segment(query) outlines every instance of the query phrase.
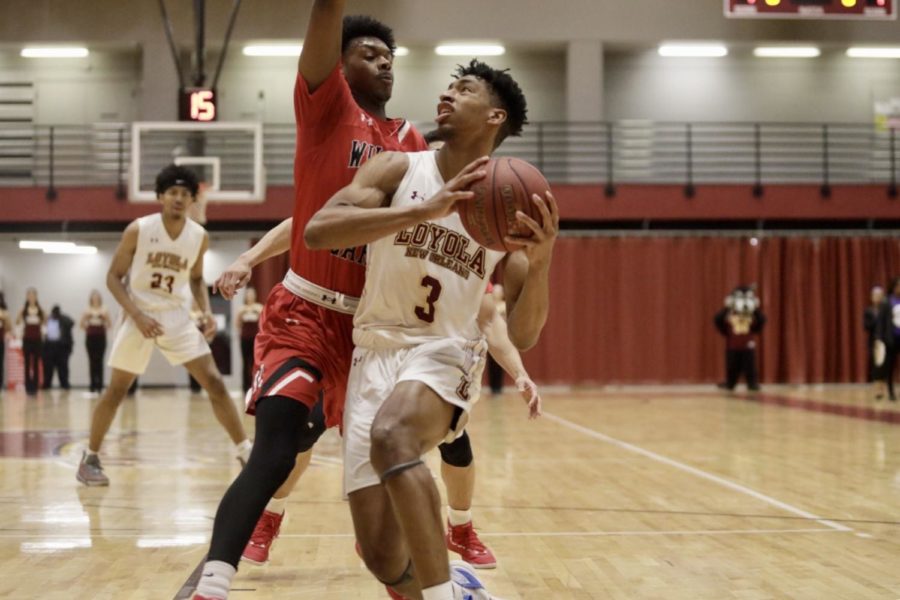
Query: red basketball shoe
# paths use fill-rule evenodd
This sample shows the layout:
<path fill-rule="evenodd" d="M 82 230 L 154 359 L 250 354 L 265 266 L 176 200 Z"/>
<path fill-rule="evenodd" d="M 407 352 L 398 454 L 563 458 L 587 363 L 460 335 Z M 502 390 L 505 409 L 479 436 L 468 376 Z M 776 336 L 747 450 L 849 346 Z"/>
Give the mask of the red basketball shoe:
<path fill-rule="evenodd" d="M 457 526 L 452 526 L 449 522 L 446 537 L 447 548 L 452 551 L 458 553 L 465 562 L 478 569 L 491 569 L 496 567 L 496 558 L 490 549 L 481 542 L 471 522 Z"/>
<path fill-rule="evenodd" d="M 256 525 L 249 541 L 242 554 L 242 560 L 257 565 L 263 565 L 267 563 L 272 545 L 279 534 L 281 525 L 284 517 L 284 512 L 280 515 L 270 511 L 264 510 Z"/>

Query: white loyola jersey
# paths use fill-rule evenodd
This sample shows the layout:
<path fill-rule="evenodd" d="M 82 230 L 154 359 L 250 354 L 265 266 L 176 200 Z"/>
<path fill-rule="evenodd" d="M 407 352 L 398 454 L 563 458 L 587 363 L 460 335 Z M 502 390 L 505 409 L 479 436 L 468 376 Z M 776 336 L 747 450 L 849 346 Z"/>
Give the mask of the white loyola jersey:
<path fill-rule="evenodd" d="M 433 340 L 451 338 L 473 339 L 481 336 L 477 323 L 477 314 L 492 272 L 505 253 L 487 249 L 476 242 L 468 235 L 458 214 L 454 212 L 447 217 L 423 223 L 368 244 L 366 282 L 354 320 L 353 340 L 356 345 L 369 348 L 388 348 L 410 346 Z M 409 167 L 390 204 L 399 207 L 422 202 L 436 194 L 444 184 L 436 163 L 434 150 L 408 154 Z"/>
<path fill-rule="evenodd" d="M 138 218 L 139 229 L 137 245 L 129 274 L 129 288 L 136 304 L 141 310 L 156 311 L 190 307 L 190 272 L 197 260 L 205 237 L 205 229 L 187 217 L 180 235 L 174 240 L 170 237 L 164 226 L 161 213 Z"/>

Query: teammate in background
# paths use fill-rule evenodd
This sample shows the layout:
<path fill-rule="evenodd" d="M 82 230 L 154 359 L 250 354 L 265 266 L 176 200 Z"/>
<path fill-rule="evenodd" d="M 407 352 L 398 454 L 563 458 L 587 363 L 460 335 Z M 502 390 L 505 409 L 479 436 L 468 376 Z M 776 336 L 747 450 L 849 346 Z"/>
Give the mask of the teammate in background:
<path fill-rule="evenodd" d="M 104 369 L 103 358 L 107 344 L 107 331 L 111 326 L 111 321 L 109 313 L 103 305 L 103 298 L 99 291 L 94 288 L 89 295 L 89 305 L 80 319 L 80 326 L 85 332 L 85 343 L 89 361 L 89 378 L 90 382 L 89 391 L 90 396 L 99 395 L 103 389 Z"/>
<path fill-rule="evenodd" d="M 295 197 L 290 248 L 290 270 L 269 295 L 256 339 L 254 384 L 248 396 L 248 412 L 256 415 L 256 440 L 249 461 L 223 497 L 216 515 L 210 548 L 195 598 L 226 598 L 241 555 L 268 502 L 293 471 L 299 454 L 308 452 L 318 435 L 309 435 L 325 425 L 308 426 L 311 420 L 324 420 L 330 426 L 341 422 L 345 386 L 352 350 L 352 319 L 365 278 L 365 247 L 310 252 L 301 240 L 307 220 L 338 190 L 349 182 L 360 166 L 383 150 L 420 150 L 426 147 L 421 135 L 405 120 L 387 118 L 385 107 L 393 88 L 394 39 L 390 28 L 369 17 L 343 17 L 345 0 L 314 0 L 298 66 L 294 98 L 297 127 L 294 176 Z"/>
<path fill-rule="evenodd" d="M 208 246 L 208 235 L 204 228 L 186 217 L 187 211 L 197 193 L 197 181 L 192 171 L 171 164 L 161 171 L 156 177 L 156 195 L 161 204 L 161 212 L 137 219 L 126 227 L 107 274 L 107 287 L 127 315 L 117 329 L 108 364 L 112 369 L 110 383 L 93 411 L 89 445 L 77 470 L 77 479 L 88 486 L 108 485 L 109 481 L 101 467 L 98 452 L 120 404 L 136 377 L 145 371 L 154 347 L 158 348 L 172 365 L 183 364 L 208 393 L 215 415 L 234 442 L 239 460 L 245 462 L 251 447 L 237 410 L 212 359 L 211 352 L 204 336 L 214 334 L 216 325 L 210 312 L 206 287 L 203 280 L 203 258 Z M 193 324 L 185 304 L 189 291 L 207 317 L 205 331 L 201 332 Z M 130 279 L 127 289 L 122 280 L 127 275 Z"/>
<path fill-rule="evenodd" d="M 490 597 L 466 563 L 447 563 L 437 488 L 421 456 L 442 441 L 460 435 L 476 397 L 486 344 L 477 326 L 477 315 L 492 272 L 505 253 L 485 249 L 469 237 L 453 207 L 474 197 L 466 188 L 484 175 L 487 157 L 507 135 L 519 135 L 526 118 L 526 101 L 517 83 L 507 74 L 474 60 L 457 71 L 457 78 L 440 98 L 436 121 L 445 144 L 438 152 L 386 153 L 372 159 L 308 222 L 304 239 L 311 248 L 343 248 L 368 243 L 369 252 L 365 287 L 354 320 L 354 350 L 343 421 L 344 481 L 362 557 L 375 578 L 407 597 L 428 600 L 480 599 Z M 543 226 L 519 212 L 516 218 L 534 237 L 517 239 L 525 248 L 509 255 L 504 275 L 509 307 L 509 337 L 520 349 L 535 344 L 548 313 L 550 255 L 558 230 L 558 213 L 550 193 L 532 199 L 543 217 Z M 430 253 L 408 252 L 412 234 L 424 225 L 431 241 Z M 532 418 L 540 414 L 537 401 L 529 405 Z"/>
<path fill-rule="evenodd" d="M 258 330 L 259 319 L 264 306 L 257 301 L 257 294 L 254 288 L 250 287 L 245 290 L 244 303 L 237 312 L 236 327 L 240 340 L 242 359 L 242 387 L 244 394 L 250 389 L 252 382 L 253 354 L 254 342 Z"/>

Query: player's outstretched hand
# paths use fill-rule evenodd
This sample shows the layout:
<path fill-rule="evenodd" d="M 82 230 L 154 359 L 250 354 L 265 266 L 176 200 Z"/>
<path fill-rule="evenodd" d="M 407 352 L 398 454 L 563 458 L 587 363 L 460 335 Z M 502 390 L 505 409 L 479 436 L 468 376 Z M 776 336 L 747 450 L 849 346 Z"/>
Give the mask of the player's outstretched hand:
<path fill-rule="evenodd" d="M 227 300 L 231 300 L 234 296 L 236 292 L 246 286 L 250 280 L 252 271 L 250 264 L 243 257 L 238 257 L 219 277 L 213 284 L 213 293 L 220 293 Z"/>
<path fill-rule="evenodd" d="M 484 156 L 470 163 L 455 176 L 445 183 L 440 191 L 421 205 L 425 213 L 423 220 L 436 219 L 449 215 L 455 208 L 456 202 L 471 200 L 474 196 L 474 192 L 468 190 L 470 185 L 486 176 L 485 166 L 491 158 Z"/>
<path fill-rule="evenodd" d="M 527 376 L 520 376 L 515 382 L 517 389 L 527 404 L 529 409 L 529 419 L 536 419 L 542 415 L 542 401 L 536 384 Z"/>
<path fill-rule="evenodd" d="M 204 317 L 202 333 L 205 339 L 209 342 L 214 338 L 217 331 L 217 324 L 215 319 L 213 315 L 209 313 L 205 313 Z"/>
<path fill-rule="evenodd" d="M 163 335 L 164 331 L 162 326 L 159 322 L 142 312 L 132 319 L 144 337 L 151 339 Z"/>
<path fill-rule="evenodd" d="M 535 193 L 532 197 L 532 201 L 542 216 L 542 225 L 521 211 L 517 211 L 516 219 L 531 233 L 527 236 L 507 235 L 506 239 L 507 243 L 522 245 L 526 254 L 531 262 L 538 260 L 548 260 L 552 253 L 552 249 L 559 232 L 559 212 L 557 204 L 551 192 L 547 191 L 544 199 Z"/>

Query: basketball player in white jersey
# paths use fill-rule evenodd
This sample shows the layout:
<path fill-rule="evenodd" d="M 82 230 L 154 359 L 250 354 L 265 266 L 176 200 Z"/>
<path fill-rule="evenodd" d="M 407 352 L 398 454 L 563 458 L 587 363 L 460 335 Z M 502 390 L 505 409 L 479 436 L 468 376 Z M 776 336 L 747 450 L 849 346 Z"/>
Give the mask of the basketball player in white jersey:
<path fill-rule="evenodd" d="M 156 178 L 156 191 L 162 211 L 133 221 L 125 230 L 108 272 L 107 283 L 109 290 L 122 307 L 125 315 L 116 332 L 108 364 L 112 369 L 110 383 L 93 412 L 89 444 L 77 471 L 77 480 L 89 486 L 106 486 L 110 482 L 103 471 L 97 454 L 121 402 L 135 378 L 146 370 L 154 347 L 158 348 L 172 365 L 183 365 L 208 393 L 215 415 L 235 444 L 239 461 L 245 462 L 251 447 L 236 408 L 212 359 L 210 348 L 204 336 L 212 337 L 217 327 L 209 309 L 208 295 L 203 278 L 203 258 L 208 246 L 208 235 L 204 228 L 187 217 L 188 210 L 198 194 L 198 180 L 192 172 L 182 167 L 171 165 L 161 171 Z M 205 329 L 202 333 L 191 320 L 187 306 L 190 295 L 206 315 Z M 127 276 L 128 288 L 122 280 Z"/>
<path fill-rule="evenodd" d="M 496 568 L 497 560 L 492 550 L 482 542 L 474 528 L 472 506 L 475 490 L 475 462 L 469 435 L 464 432 L 460 437 L 438 446 L 441 456 L 441 477 L 445 485 L 448 499 L 446 540 L 448 549 L 458 553 L 464 561 L 479 569 Z M 489 354 L 511 377 L 527 402 L 540 401 L 538 390 L 527 374 L 519 354 L 506 335 L 505 303 L 489 293 L 482 302 L 479 323 L 488 343 Z M 267 563 L 286 511 L 287 500 L 310 463 L 312 450 L 298 454 L 294 469 L 266 506 L 242 555 L 242 560 L 258 566 Z M 258 242 L 230 265 L 213 284 L 213 291 L 218 290 L 226 300 L 231 300 L 237 291 L 249 283 L 253 268 L 261 262 L 289 249 L 292 218 L 288 218 L 270 231 Z M 302 447 L 311 449 L 326 429 L 320 411 L 313 411 L 304 434 Z M 435 130 L 423 135 L 432 150 L 439 149 L 443 144 Z"/>
<path fill-rule="evenodd" d="M 439 152 L 382 153 L 361 167 L 351 184 L 335 194 L 307 225 L 304 238 L 311 248 L 340 248 L 369 244 L 366 283 L 354 321 L 354 352 L 344 411 L 344 483 L 363 560 L 376 578 L 408 598 L 431 600 L 478 600 L 490 597 L 467 564 L 449 563 L 444 546 L 437 488 L 421 456 L 444 439 L 452 439 L 462 431 L 475 398 L 486 345 L 475 320 L 492 271 L 505 254 L 484 248 L 469 237 L 453 207 L 473 197 L 467 186 L 483 176 L 487 157 L 507 135 L 518 135 L 526 119 L 526 99 L 511 76 L 474 60 L 457 71 L 456 79 L 440 98 L 436 122 L 445 145 Z M 548 276 L 552 249 L 558 230 L 558 212 L 549 191 L 544 198 L 532 198 L 543 218 L 543 226 L 519 212 L 518 222 L 534 235 L 509 239 L 525 247 L 509 255 L 504 272 L 510 340 L 521 350 L 535 345 L 548 312 Z M 531 404 L 532 416 L 540 407 Z"/>

